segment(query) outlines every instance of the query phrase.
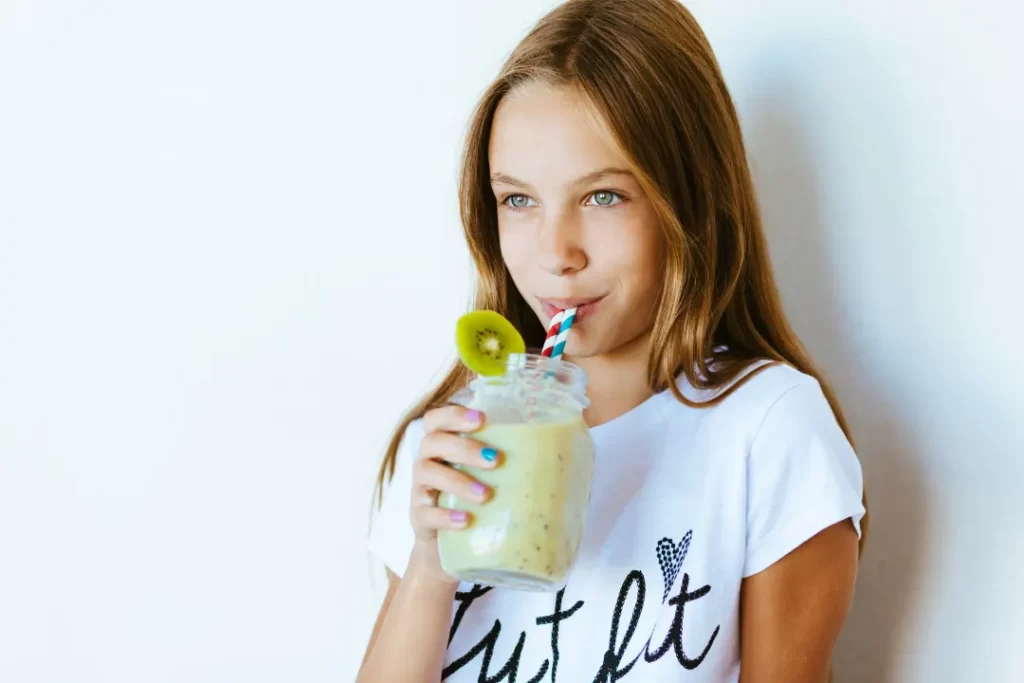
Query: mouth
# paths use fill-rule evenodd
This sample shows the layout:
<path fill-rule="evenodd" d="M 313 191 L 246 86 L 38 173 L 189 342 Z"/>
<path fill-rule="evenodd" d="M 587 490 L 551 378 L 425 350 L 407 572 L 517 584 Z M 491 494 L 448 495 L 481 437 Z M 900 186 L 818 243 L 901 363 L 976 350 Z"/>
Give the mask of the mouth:
<path fill-rule="evenodd" d="M 549 321 L 553 318 L 556 313 L 562 310 L 575 307 L 577 310 L 575 318 L 577 323 L 583 319 L 592 315 L 605 296 L 600 297 L 580 298 L 548 298 L 538 299 L 545 315 Z"/>

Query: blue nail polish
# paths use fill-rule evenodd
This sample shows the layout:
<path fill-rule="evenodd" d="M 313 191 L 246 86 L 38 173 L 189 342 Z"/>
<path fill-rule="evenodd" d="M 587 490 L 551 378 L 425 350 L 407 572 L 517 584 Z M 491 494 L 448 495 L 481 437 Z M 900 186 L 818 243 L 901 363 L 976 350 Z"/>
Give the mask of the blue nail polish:
<path fill-rule="evenodd" d="M 481 452 L 482 457 L 489 462 L 493 462 L 496 458 L 498 453 L 495 449 L 488 447 L 484 447 Z"/>

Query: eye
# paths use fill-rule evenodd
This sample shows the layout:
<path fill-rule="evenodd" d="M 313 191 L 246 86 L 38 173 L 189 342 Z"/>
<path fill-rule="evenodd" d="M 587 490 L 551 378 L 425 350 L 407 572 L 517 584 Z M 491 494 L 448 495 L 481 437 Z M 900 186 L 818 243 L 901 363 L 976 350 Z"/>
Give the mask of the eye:
<path fill-rule="evenodd" d="M 536 205 L 536 202 L 528 196 L 519 194 L 510 195 L 504 199 L 502 203 L 514 210 L 522 210 Z"/>
<path fill-rule="evenodd" d="M 602 190 L 592 193 L 588 198 L 587 205 L 596 206 L 607 207 L 616 205 L 622 202 L 623 198 L 618 193 L 611 191 Z"/>

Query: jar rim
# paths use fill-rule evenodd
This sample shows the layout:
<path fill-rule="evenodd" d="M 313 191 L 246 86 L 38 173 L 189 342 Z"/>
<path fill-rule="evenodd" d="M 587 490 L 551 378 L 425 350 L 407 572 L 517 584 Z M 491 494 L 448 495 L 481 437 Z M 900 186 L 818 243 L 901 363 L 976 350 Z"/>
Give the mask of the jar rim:
<path fill-rule="evenodd" d="M 506 371 L 510 372 L 526 369 L 534 369 L 552 372 L 563 372 L 579 378 L 585 383 L 588 378 L 586 372 L 578 365 L 560 358 L 553 358 L 536 353 L 527 352 L 525 353 L 510 353 L 506 359 Z"/>
<path fill-rule="evenodd" d="M 489 386 L 496 387 L 518 385 L 524 385 L 534 391 L 546 388 L 559 394 L 580 410 L 586 409 L 591 404 L 586 394 L 588 377 L 585 371 L 578 365 L 559 359 L 555 359 L 534 353 L 510 354 L 506 362 L 506 371 L 505 375 L 489 376 L 480 376 L 471 382 L 469 388 L 475 392 Z"/>

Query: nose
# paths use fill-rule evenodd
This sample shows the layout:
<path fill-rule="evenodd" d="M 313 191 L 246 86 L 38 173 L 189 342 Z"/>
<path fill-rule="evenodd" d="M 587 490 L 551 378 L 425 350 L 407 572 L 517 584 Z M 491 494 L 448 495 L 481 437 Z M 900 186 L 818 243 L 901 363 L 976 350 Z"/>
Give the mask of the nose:
<path fill-rule="evenodd" d="M 579 271 L 586 267 L 588 261 L 586 253 L 581 244 L 580 223 L 572 212 L 561 212 L 545 216 L 538 229 L 536 250 L 538 265 L 544 270 L 557 276 L 569 275 Z"/>

